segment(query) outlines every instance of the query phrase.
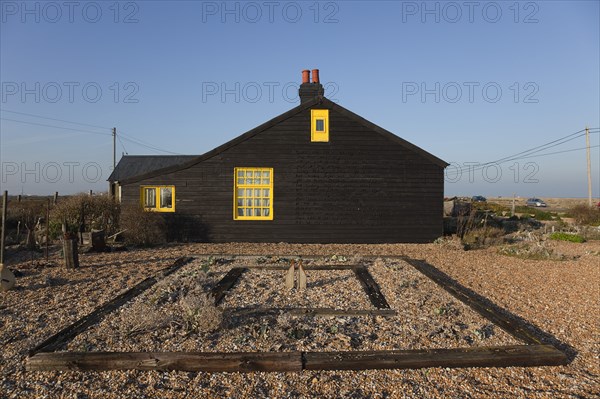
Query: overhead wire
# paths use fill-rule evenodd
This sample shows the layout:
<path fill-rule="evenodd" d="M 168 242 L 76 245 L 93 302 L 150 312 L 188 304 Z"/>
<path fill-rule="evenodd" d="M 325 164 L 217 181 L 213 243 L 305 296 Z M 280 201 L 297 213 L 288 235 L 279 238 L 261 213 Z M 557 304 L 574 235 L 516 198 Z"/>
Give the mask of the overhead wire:
<path fill-rule="evenodd" d="M 566 143 L 577 138 L 585 136 L 585 129 L 580 130 L 560 138 L 515 154 L 501 158 L 497 160 L 480 164 L 470 165 L 459 169 L 461 172 L 470 171 L 476 171 L 481 170 L 491 165 L 495 165 L 517 160 L 534 157 L 532 155 Z M 590 134 L 598 133 L 599 128 L 590 128 Z"/>

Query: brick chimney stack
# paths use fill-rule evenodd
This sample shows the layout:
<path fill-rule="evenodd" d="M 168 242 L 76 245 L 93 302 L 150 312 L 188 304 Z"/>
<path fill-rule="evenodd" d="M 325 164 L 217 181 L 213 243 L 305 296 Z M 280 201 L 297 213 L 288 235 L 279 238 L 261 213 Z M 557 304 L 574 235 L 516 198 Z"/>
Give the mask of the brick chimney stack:
<path fill-rule="evenodd" d="M 308 70 L 302 70 L 302 84 L 300 85 L 299 92 L 301 103 L 304 103 L 313 99 L 316 97 L 324 97 L 324 89 L 320 82 L 319 73 L 319 69 L 312 69 L 312 84 L 310 81 L 310 76 L 311 72 Z"/>

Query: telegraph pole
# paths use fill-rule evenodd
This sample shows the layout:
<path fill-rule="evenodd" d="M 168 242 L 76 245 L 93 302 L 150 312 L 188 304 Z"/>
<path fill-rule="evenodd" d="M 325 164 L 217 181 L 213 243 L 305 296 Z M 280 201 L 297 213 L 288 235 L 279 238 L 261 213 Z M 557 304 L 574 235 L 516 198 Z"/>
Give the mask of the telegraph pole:
<path fill-rule="evenodd" d="M 113 142 L 113 171 L 116 167 L 116 129 L 114 126 L 112 130 Z"/>
<path fill-rule="evenodd" d="M 588 191 L 588 204 L 591 208 L 592 206 L 592 190 L 591 169 L 590 147 L 589 130 L 587 126 L 585 130 L 586 132 L 586 141 L 587 163 L 587 169 Z"/>

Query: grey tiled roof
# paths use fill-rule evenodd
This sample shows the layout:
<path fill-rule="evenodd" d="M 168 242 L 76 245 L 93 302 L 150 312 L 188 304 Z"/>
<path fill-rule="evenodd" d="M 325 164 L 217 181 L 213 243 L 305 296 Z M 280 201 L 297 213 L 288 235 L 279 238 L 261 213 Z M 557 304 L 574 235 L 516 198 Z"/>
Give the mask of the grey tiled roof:
<path fill-rule="evenodd" d="M 124 155 L 120 160 L 116 167 L 107 180 L 110 181 L 118 181 L 164 168 L 177 165 L 198 157 L 198 155 Z"/>

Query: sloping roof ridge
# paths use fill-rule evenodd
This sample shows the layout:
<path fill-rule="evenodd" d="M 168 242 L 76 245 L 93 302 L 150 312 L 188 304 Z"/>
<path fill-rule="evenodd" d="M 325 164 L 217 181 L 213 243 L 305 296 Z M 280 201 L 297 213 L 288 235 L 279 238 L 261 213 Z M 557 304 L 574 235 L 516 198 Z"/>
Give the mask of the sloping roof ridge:
<path fill-rule="evenodd" d="M 325 98 L 317 97 L 314 99 L 303 103 L 246 132 L 219 146 L 193 159 L 174 166 L 165 167 L 154 171 L 131 177 L 122 181 L 123 184 L 128 184 L 163 174 L 177 171 L 189 168 L 199 163 L 215 156 L 226 150 L 247 140 L 267 129 L 287 119 L 308 108 L 325 100 Z"/>
<path fill-rule="evenodd" d="M 415 145 L 380 126 L 368 120 L 340 105 L 324 97 L 323 103 L 327 104 L 334 110 L 358 122 L 381 135 L 398 143 L 406 148 L 419 154 L 434 163 L 444 168 L 449 165 L 447 162 L 437 157 L 423 149 Z"/>

